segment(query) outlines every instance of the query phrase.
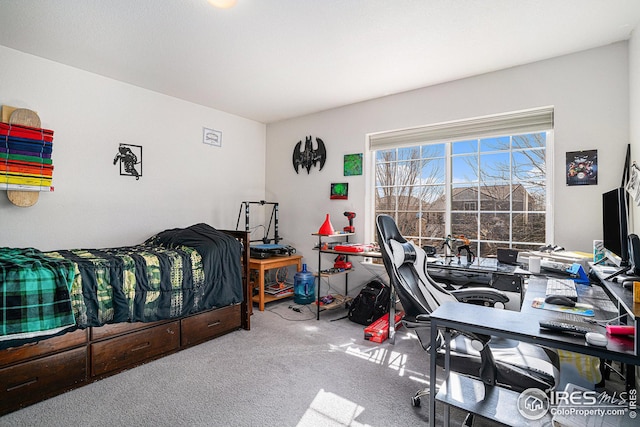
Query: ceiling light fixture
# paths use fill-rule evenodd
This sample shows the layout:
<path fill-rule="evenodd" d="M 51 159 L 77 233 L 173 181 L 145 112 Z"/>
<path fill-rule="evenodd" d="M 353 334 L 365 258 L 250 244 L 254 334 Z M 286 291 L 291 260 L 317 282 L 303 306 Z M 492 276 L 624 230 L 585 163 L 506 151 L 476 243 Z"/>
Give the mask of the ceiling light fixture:
<path fill-rule="evenodd" d="M 207 0 L 209 4 L 210 4 L 215 7 L 219 8 L 226 9 L 233 7 L 237 2 L 237 0 Z"/>

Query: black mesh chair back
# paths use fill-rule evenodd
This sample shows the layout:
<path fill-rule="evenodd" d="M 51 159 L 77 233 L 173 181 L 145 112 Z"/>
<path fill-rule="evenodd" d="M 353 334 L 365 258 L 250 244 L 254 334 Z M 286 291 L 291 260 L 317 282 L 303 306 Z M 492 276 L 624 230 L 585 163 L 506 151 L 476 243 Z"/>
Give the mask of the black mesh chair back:
<path fill-rule="evenodd" d="M 429 314 L 445 302 L 455 302 L 458 300 L 442 286 L 431 278 L 427 272 L 427 256 L 423 249 L 408 241 L 401 235 L 393 218 L 387 215 L 380 215 L 376 218 L 378 239 L 385 266 L 391 281 L 402 303 L 406 316 L 413 318 L 420 314 Z"/>
<path fill-rule="evenodd" d="M 451 370 L 469 376 L 480 377 L 485 384 L 496 385 L 520 391 L 534 387 L 544 390 L 553 389 L 559 376 L 559 360 L 555 351 L 542 347 L 516 341 L 492 337 L 454 332 L 451 344 Z M 449 302 L 463 304 L 454 295 L 430 277 L 427 270 L 427 257 L 423 249 L 408 241 L 402 236 L 393 218 L 387 215 L 379 215 L 376 219 L 377 234 L 383 260 L 391 285 L 394 289 L 405 313 L 404 325 L 414 329 L 423 347 L 428 350 L 430 326 L 429 315 L 442 304 Z M 436 345 L 440 348 L 442 341 L 442 334 L 438 333 L 439 339 Z M 438 352 L 438 364 L 441 360 L 441 352 Z"/>

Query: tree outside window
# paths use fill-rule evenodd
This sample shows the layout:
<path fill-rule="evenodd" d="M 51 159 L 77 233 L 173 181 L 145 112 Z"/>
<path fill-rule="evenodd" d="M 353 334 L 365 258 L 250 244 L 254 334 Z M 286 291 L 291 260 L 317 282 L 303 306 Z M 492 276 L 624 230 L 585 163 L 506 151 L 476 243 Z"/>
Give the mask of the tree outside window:
<path fill-rule="evenodd" d="M 463 235 L 471 240 L 472 250 L 481 256 L 495 255 L 497 248 L 533 249 L 545 243 L 546 231 L 546 198 L 547 194 L 546 157 L 546 132 L 523 134 L 421 145 L 375 151 L 375 214 L 387 214 L 394 217 L 403 236 L 421 245 L 441 247 L 447 235 L 457 236 Z"/>

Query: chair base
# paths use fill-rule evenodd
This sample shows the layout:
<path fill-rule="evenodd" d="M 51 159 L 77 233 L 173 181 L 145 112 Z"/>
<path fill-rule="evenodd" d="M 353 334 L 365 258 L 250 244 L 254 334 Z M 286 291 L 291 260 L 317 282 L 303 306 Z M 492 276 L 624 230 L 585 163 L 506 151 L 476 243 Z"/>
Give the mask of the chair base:
<path fill-rule="evenodd" d="M 427 387 L 416 392 L 411 398 L 411 403 L 413 407 L 421 407 L 421 398 L 430 395 L 430 391 Z M 472 427 L 474 419 L 474 414 L 468 413 L 461 425 L 463 427 Z"/>

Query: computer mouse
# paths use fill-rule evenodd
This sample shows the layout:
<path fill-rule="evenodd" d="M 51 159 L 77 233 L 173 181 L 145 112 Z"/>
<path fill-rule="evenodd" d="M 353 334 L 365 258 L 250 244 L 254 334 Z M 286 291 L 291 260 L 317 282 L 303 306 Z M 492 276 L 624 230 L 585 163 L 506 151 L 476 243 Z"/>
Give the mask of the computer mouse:
<path fill-rule="evenodd" d="M 606 347 L 608 343 L 608 339 L 605 335 L 595 332 L 589 332 L 585 334 L 585 336 L 586 342 L 590 345 L 602 347 Z"/>
<path fill-rule="evenodd" d="M 628 289 L 633 289 L 633 286 L 634 280 L 624 280 L 622 283 L 623 288 Z"/>
<path fill-rule="evenodd" d="M 554 295 L 546 297 L 545 302 L 551 304 L 561 305 L 569 307 L 574 307 L 576 303 L 568 297 L 556 295 Z"/>

